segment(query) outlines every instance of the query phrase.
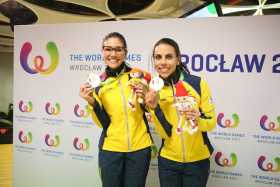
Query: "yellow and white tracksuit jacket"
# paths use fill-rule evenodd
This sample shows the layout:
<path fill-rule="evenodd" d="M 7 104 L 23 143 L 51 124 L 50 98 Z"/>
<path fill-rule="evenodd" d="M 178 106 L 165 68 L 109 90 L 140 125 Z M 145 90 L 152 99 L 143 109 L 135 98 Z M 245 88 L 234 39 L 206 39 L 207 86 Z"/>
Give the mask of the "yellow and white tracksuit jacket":
<path fill-rule="evenodd" d="M 130 152 L 140 150 L 151 146 L 152 142 L 151 136 L 149 132 L 148 124 L 142 106 L 137 102 L 134 110 L 131 109 L 128 104 L 128 99 L 131 95 L 132 92 L 128 85 L 130 68 L 125 68 L 124 67 L 125 71 L 114 77 L 108 77 L 103 81 L 99 87 L 95 88 L 94 96 L 96 101 L 92 107 L 92 119 L 99 127 L 103 128 L 99 144 L 99 148 L 103 150 L 118 152 Z"/>
<path fill-rule="evenodd" d="M 156 130 L 160 135 L 163 139 L 162 146 L 160 150 L 160 156 L 165 158 L 171 160 L 184 163 L 197 161 L 209 158 L 213 150 L 207 135 L 206 131 L 212 130 L 216 125 L 216 121 L 215 108 L 212 102 L 211 94 L 207 84 L 204 80 L 199 77 L 189 74 L 181 70 L 180 75 L 180 79 L 184 81 L 183 85 L 187 90 L 191 96 L 195 97 L 196 103 L 195 109 L 200 109 L 201 115 L 198 121 L 198 131 L 191 135 L 186 131 L 180 134 L 176 133 L 177 128 L 179 119 L 179 113 L 174 105 L 174 85 L 172 84 L 164 86 L 159 92 L 159 104 L 154 110 L 150 110 L 153 122 L 154 122 Z M 200 94 L 196 91 L 192 85 L 187 82 L 192 82 L 200 87 Z M 188 78 L 189 81 L 185 81 L 186 76 L 190 76 Z"/>

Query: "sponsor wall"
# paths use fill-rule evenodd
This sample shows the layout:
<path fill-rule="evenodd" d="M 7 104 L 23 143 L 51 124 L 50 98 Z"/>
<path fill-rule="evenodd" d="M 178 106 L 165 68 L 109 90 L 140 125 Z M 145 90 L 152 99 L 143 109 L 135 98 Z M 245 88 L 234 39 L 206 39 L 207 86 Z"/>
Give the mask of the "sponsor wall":
<path fill-rule="evenodd" d="M 78 95 L 79 87 L 86 79 L 89 72 L 101 73 L 104 69 L 101 53 L 102 38 L 109 32 L 117 31 L 123 34 L 127 39 L 129 53 L 126 61 L 132 66 L 143 68 L 153 73 L 151 55 L 153 44 L 162 37 L 170 37 L 179 42 L 182 54 L 182 62 L 186 64 L 190 71 L 205 78 L 210 86 L 216 106 L 217 118 L 217 128 L 209 134 L 215 150 L 211 159 L 211 168 L 208 187 L 238 186 L 243 187 L 254 186 L 258 187 L 273 186 L 280 186 L 280 114 L 279 110 L 280 102 L 279 98 L 280 62 L 280 16 L 265 16 L 261 17 L 242 17 L 151 20 L 71 24 L 15 26 L 14 80 L 14 187 L 48 187 L 101 186 L 97 162 L 98 154 L 97 146 L 101 130 L 92 123 L 87 104 Z M 154 187 L 159 186 L 157 174 L 157 161 L 154 156 L 151 163 L 147 184 L 148 187 Z M 160 139 L 154 132 L 152 123 L 151 128 L 157 145 L 160 146 Z"/>

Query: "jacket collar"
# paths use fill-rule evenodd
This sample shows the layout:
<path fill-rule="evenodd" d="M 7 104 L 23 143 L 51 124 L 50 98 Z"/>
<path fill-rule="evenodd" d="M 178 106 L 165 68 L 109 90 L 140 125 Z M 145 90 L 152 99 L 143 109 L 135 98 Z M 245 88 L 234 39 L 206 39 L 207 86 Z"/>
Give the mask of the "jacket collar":
<path fill-rule="evenodd" d="M 130 71 L 131 69 L 124 61 L 118 68 L 114 69 L 112 69 L 108 66 L 106 67 L 105 72 L 108 78 L 109 77 L 118 77 L 120 74 Z"/>
<path fill-rule="evenodd" d="M 176 66 L 176 67 L 175 71 L 167 78 L 162 80 L 164 80 L 164 84 L 167 86 L 170 85 L 175 84 L 179 81 L 181 74 L 183 71 L 181 67 L 180 66 Z"/>

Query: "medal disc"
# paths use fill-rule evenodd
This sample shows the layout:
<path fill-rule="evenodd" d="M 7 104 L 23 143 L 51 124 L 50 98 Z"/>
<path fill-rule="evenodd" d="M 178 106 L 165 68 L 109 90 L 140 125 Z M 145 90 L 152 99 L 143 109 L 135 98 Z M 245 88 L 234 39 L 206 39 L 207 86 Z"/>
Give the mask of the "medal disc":
<path fill-rule="evenodd" d="M 158 76 L 154 77 L 153 76 L 152 80 L 151 80 L 149 85 L 151 89 L 154 89 L 152 90 L 157 91 L 161 90 L 164 85 L 164 83 L 162 79 Z"/>
<path fill-rule="evenodd" d="M 88 76 L 87 82 L 94 88 L 98 86 L 99 86 L 101 81 L 99 76 L 93 73 L 90 73 Z"/>

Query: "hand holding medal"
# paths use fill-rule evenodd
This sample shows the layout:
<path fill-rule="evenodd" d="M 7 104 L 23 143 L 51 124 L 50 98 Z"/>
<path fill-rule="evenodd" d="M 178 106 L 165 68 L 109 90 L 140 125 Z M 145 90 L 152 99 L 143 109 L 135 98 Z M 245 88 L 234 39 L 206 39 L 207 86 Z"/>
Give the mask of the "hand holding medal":
<path fill-rule="evenodd" d="M 149 87 L 153 90 L 157 92 L 163 88 L 164 84 L 163 80 L 158 76 L 155 76 L 155 78 L 154 76 L 150 82 Z"/>
<path fill-rule="evenodd" d="M 163 80 L 158 76 L 154 76 L 150 82 L 149 87 L 150 88 L 145 97 L 145 102 L 148 107 L 152 109 L 155 109 L 158 103 L 159 98 L 159 94 L 158 92 L 163 88 L 164 84 Z"/>
<path fill-rule="evenodd" d="M 93 73 L 90 73 L 88 76 L 88 77 L 86 82 L 93 88 L 95 88 L 99 86 L 101 82 L 100 77 L 97 75 Z"/>
<path fill-rule="evenodd" d="M 85 83 L 81 85 L 79 93 L 80 97 L 84 98 L 90 105 L 93 105 L 95 100 L 94 101 L 93 94 L 93 89 L 100 85 L 101 80 L 100 79 L 98 75 L 92 73 L 90 74 L 89 74 L 87 79 Z"/>

